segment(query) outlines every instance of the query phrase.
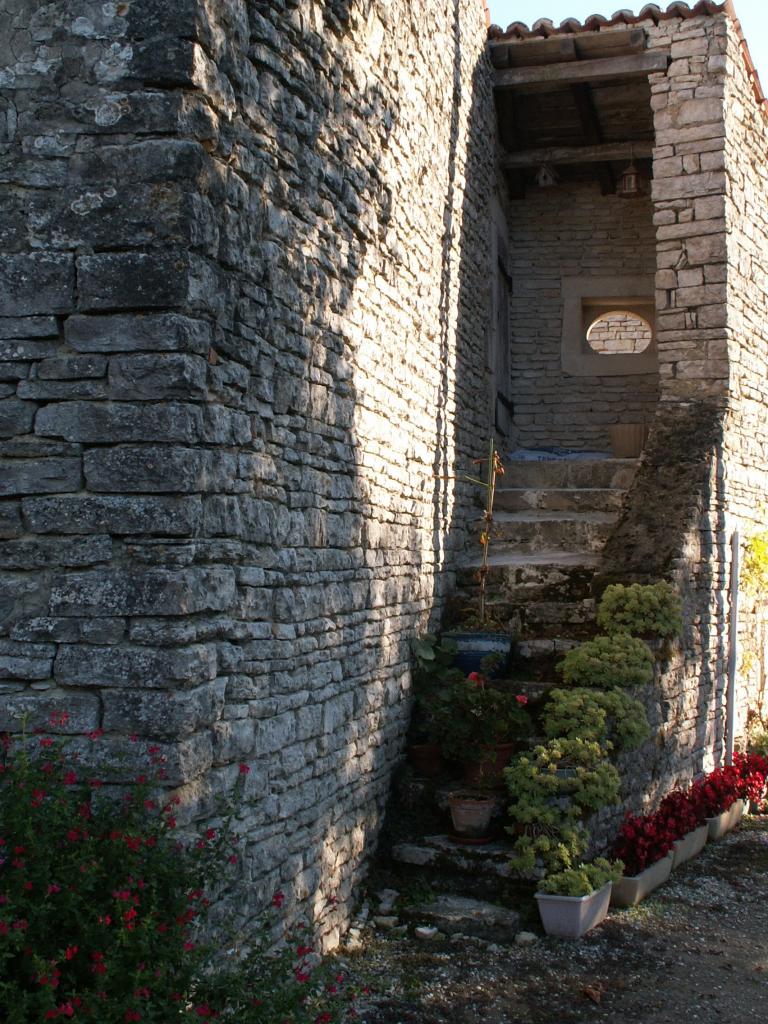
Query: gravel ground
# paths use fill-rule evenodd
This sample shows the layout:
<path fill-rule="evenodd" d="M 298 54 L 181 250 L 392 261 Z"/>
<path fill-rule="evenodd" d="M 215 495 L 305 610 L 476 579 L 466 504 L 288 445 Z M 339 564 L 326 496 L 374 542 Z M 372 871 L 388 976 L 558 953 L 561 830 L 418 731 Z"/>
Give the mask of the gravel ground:
<path fill-rule="evenodd" d="M 627 911 L 612 911 L 605 923 L 577 942 L 540 937 L 531 946 L 507 946 L 459 936 L 422 941 L 407 935 L 367 933 L 363 951 L 342 957 L 356 985 L 368 985 L 373 992 L 358 1007 L 362 1024 L 568 1024 L 585 1021 L 654 1024 L 768 1022 L 768 816 L 747 818 L 738 831 L 707 847 L 697 859 L 676 870 L 669 882 L 638 907 Z"/>

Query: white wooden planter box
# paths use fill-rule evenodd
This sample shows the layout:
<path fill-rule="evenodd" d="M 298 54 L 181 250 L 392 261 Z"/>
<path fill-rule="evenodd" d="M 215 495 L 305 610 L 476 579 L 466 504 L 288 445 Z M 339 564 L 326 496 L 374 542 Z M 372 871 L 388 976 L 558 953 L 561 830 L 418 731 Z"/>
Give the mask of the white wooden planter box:
<path fill-rule="evenodd" d="M 572 939 L 579 938 L 603 921 L 607 915 L 611 894 L 612 882 L 608 883 L 600 889 L 581 897 L 573 897 L 544 893 L 535 893 L 541 919 L 546 933 L 553 936 Z"/>
<path fill-rule="evenodd" d="M 674 855 L 673 868 L 675 868 L 696 856 L 700 853 L 706 843 L 708 835 L 708 826 L 705 824 L 692 831 L 681 839 L 676 841 L 674 845 Z"/>
<path fill-rule="evenodd" d="M 635 876 L 624 876 L 617 882 L 613 883 L 611 898 L 611 905 L 622 908 L 635 906 L 651 892 L 668 880 L 672 870 L 674 858 L 674 853 L 669 854 L 653 864 Z"/>

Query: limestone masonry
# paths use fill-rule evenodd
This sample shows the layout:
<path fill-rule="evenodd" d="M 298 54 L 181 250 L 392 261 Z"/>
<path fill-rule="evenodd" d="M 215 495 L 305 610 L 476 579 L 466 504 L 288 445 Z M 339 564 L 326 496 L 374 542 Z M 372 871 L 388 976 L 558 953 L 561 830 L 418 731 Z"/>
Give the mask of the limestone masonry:
<path fill-rule="evenodd" d="M 659 792 L 723 756 L 731 532 L 763 529 L 768 446 L 766 121 L 730 10 L 714 3 L 636 22 L 635 51 L 669 58 L 644 78 L 653 181 L 631 202 L 606 193 L 583 167 L 550 187 L 512 187 L 499 138 L 500 99 L 480 0 L 0 0 L 0 731 L 47 727 L 51 711 L 67 710 L 69 720 L 54 729 L 88 748 L 87 734 L 98 727 L 114 760 L 158 744 L 187 819 L 216 817 L 218 799 L 232 791 L 242 762 L 250 766 L 240 827 L 248 839 L 239 908 L 246 919 L 280 886 L 311 905 L 330 945 L 336 940 L 380 825 L 393 769 L 402 757 L 410 707 L 409 636 L 436 625 L 474 535 L 475 495 L 451 477 L 482 453 L 495 423 L 502 446 L 608 451 L 612 425 L 649 425 L 647 447 L 598 554 L 600 579 L 669 578 L 686 595 L 686 636 L 662 674 L 657 716 L 664 738 L 640 771 L 628 800 Z M 583 328 L 563 322 L 566 295 L 586 313 L 642 308 L 654 334 L 646 353 L 566 349 Z M 764 695 L 762 658 L 740 674 L 738 734 Z M 744 646 L 765 632 L 757 604 L 741 620 Z M 601 46 L 628 27 L 619 20 L 588 32 Z M 511 48 L 531 45 L 518 31 L 507 37 Z M 602 283 L 619 278 L 627 294 Z"/>

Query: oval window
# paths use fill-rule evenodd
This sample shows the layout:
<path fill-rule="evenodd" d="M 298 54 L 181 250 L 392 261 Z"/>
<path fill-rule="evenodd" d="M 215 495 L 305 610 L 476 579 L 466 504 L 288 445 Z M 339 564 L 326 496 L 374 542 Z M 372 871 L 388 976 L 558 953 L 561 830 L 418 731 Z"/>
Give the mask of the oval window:
<path fill-rule="evenodd" d="M 587 342 L 592 350 L 601 355 L 624 355 L 642 353 L 652 342 L 652 329 L 648 321 L 635 313 L 616 310 L 604 313 L 594 320 L 587 331 Z"/>

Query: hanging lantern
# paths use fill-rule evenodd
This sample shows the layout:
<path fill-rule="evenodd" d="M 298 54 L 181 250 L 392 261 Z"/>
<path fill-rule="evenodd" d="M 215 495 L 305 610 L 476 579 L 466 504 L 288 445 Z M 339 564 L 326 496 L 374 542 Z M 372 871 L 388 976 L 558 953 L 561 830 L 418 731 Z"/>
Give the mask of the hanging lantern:
<path fill-rule="evenodd" d="M 633 198 L 641 194 L 639 173 L 633 159 L 630 164 L 622 173 L 618 183 L 616 192 L 619 197 L 624 198 Z"/>
<path fill-rule="evenodd" d="M 536 182 L 538 186 L 543 188 L 555 186 L 558 181 L 558 176 L 551 164 L 543 163 L 540 167 L 536 174 Z"/>

